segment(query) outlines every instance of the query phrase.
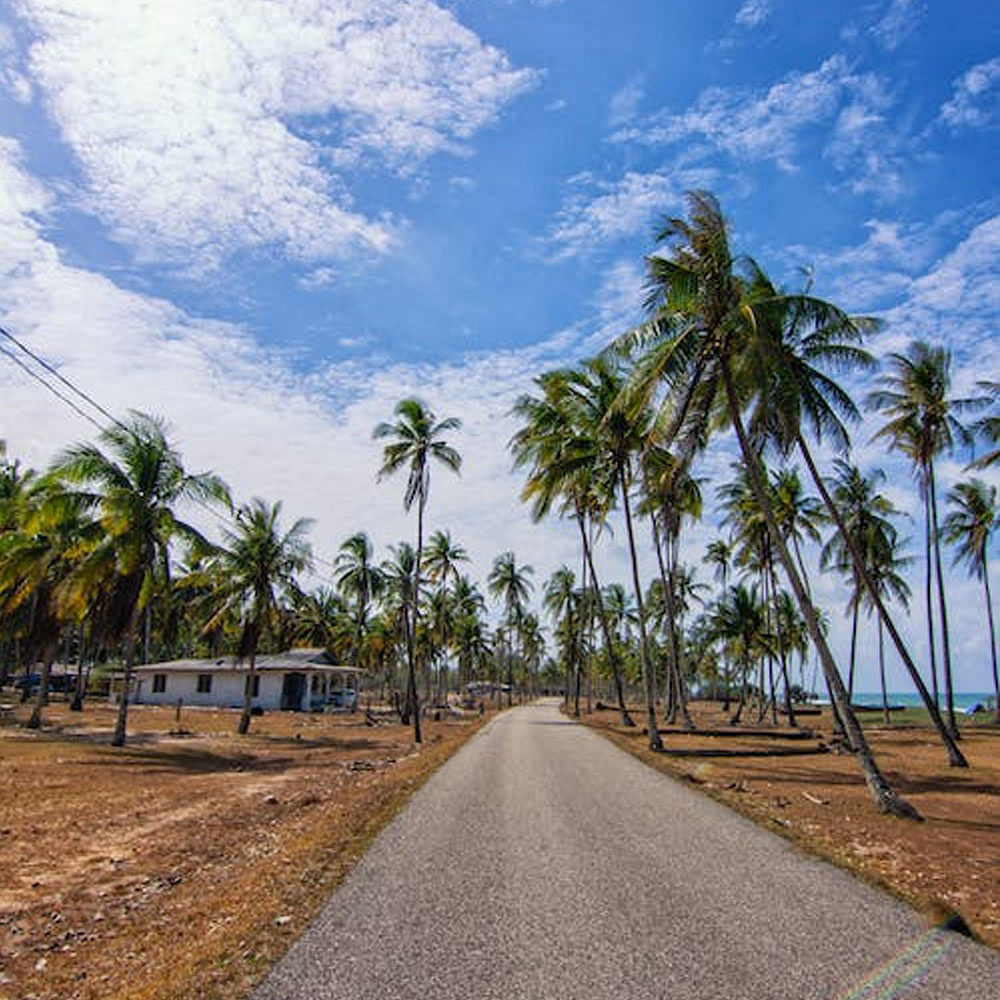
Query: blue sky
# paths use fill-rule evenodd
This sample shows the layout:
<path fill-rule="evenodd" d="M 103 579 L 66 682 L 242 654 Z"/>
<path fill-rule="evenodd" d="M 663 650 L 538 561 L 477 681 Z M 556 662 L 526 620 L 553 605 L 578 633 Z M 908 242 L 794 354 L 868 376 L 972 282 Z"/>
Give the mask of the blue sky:
<path fill-rule="evenodd" d="M 315 549 L 328 559 L 346 534 L 366 528 L 381 548 L 411 533 L 394 483 L 375 484 L 379 453 L 370 431 L 403 395 L 419 393 L 441 414 L 462 416 L 463 477 L 434 479 L 431 521 L 448 524 L 474 555 L 480 576 L 496 552 L 512 547 L 543 578 L 562 562 L 577 564 L 572 534 L 556 525 L 532 526 L 520 506 L 506 451 L 510 404 L 540 370 L 590 354 L 640 317 L 642 265 L 658 215 L 680 211 L 684 190 L 706 186 L 718 195 L 732 223 L 735 244 L 789 285 L 808 267 L 819 293 L 887 320 L 873 351 L 901 350 L 917 335 L 952 347 L 959 389 L 998 374 L 997 175 L 1000 75 L 998 13 L 979 3 L 898 0 L 806 5 L 785 0 L 680 3 L 489 0 L 455 2 L 186 0 L 139 5 L 100 0 L 13 0 L 0 9 L 0 317 L 18 336 L 114 412 L 136 407 L 167 416 L 190 467 L 219 470 L 242 497 L 283 498 L 289 514 L 315 517 Z M 11 452 L 37 465 L 93 429 L 11 363 L 0 365 L 0 432 Z M 959 574 L 951 577 L 963 688 L 989 687 L 979 589 Z M 916 516 L 907 468 L 871 444 L 871 418 L 856 433 L 856 461 L 887 467 L 893 498 Z M 843 646 L 842 587 L 829 579 L 820 585 Z M 692 532 L 686 556 L 695 561 L 715 530 L 710 517 Z M 625 573 L 617 534 L 603 554 L 609 578 Z M 705 472 L 725 472 L 732 453 L 724 442 L 706 457 Z M 945 485 L 962 474 L 963 455 L 943 467 Z M 910 628 L 923 634 L 917 600 Z"/>

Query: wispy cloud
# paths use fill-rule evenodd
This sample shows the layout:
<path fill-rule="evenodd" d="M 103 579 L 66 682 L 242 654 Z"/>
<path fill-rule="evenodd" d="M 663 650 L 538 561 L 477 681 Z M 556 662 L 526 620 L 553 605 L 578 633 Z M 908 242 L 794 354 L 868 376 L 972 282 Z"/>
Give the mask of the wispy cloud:
<path fill-rule="evenodd" d="M 968 127 L 975 128 L 994 127 L 998 124 L 1000 107 L 1000 56 L 976 65 L 965 72 L 954 84 L 953 97 L 941 107 L 940 120 L 951 127 Z"/>
<path fill-rule="evenodd" d="M 426 0 L 363 0 L 347 5 L 321 0 L 305 0 L 293 6 L 250 0 L 191 0 L 181 5 L 138 6 L 106 0 L 23 0 L 18 7 L 34 35 L 29 71 L 44 92 L 46 105 L 84 174 L 84 204 L 105 220 L 115 237 L 146 256 L 213 262 L 238 249 L 271 247 L 309 262 L 360 250 L 379 253 L 394 242 L 394 221 L 376 208 L 361 210 L 349 195 L 348 172 L 369 160 L 397 171 L 441 151 L 456 150 L 538 78 L 533 71 L 514 68 L 503 53 L 483 43 L 448 11 Z"/>
<path fill-rule="evenodd" d="M 695 170 L 679 167 L 675 169 L 643 173 L 630 171 L 619 180 L 611 182 L 600 180 L 590 173 L 580 174 L 570 180 L 571 193 L 566 199 L 548 236 L 548 241 L 556 247 L 555 258 L 561 259 L 582 255 L 615 240 L 633 236 L 645 230 L 651 233 L 658 214 L 662 214 L 670 205 L 678 202 L 684 190 L 706 184 L 712 179 L 710 172 L 702 169 Z"/>
<path fill-rule="evenodd" d="M 916 29 L 926 10 L 925 4 L 916 0 L 890 0 L 888 6 L 870 30 L 884 49 L 892 51 L 899 47 Z"/>
<path fill-rule="evenodd" d="M 746 0 L 736 12 L 735 22 L 742 27 L 754 28 L 763 24 L 770 18 L 772 10 L 770 0 Z"/>

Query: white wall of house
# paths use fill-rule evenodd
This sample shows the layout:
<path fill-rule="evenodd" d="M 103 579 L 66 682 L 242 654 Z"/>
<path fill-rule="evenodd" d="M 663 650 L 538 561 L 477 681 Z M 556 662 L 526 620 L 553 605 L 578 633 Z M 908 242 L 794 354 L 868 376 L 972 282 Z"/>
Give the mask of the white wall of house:
<path fill-rule="evenodd" d="M 211 674 L 211 688 L 208 692 L 198 690 L 199 673 L 189 671 L 161 671 L 165 676 L 165 691 L 154 692 L 153 673 L 144 672 L 137 675 L 133 701 L 138 704 L 161 705 L 175 705 L 178 699 L 182 699 L 184 705 L 240 708 L 243 704 L 244 687 L 247 676 L 245 672 L 218 672 Z M 281 706 L 285 671 L 272 673 L 258 673 L 259 682 L 258 695 L 252 699 L 252 704 L 266 710 L 279 710 Z M 300 708 L 308 708 L 308 699 L 304 698 Z"/>

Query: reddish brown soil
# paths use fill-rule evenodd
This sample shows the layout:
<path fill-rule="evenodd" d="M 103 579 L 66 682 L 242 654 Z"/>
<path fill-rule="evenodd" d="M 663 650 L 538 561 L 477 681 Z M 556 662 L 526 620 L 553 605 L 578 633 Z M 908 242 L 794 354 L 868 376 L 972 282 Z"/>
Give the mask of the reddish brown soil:
<path fill-rule="evenodd" d="M 817 740 L 803 743 L 755 737 L 719 738 L 671 732 L 663 735 L 666 748 L 697 751 L 695 756 L 673 757 L 649 752 L 643 733 L 619 727 L 618 714 L 601 710 L 583 720 L 653 766 L 684 779 L 811 852 L 820 854 L 911 901 L 936 921 L 947 911 L 958 911 L 982 941 L 1000 949 L 1000 729 L 987 725 L 963 725 L 961 747 L 970 764 L 969 769 L 949 768 L 944 749 L 929 726 L 865 727 L 878 763 L 894 787 L 923 814 L 924 822 L 897 819 L 878 813 L 852 755 L 832 753 L 790 757 L 708 756 L 704 751 L 769 749 L 775 746 L 808 747 L 831 741 L 829 717 L 804 717 L 800 723 L 816 731 Z M 695 723 L 702 728 L 729 728 L 719 705 L 693 704 Z"/>
<path fill-rule="evenodd" d="M 417 749 L 408 730 L 395 723 L 367 727 L 361 716 L 317 716 L 271 713 L 255 720 L 247 737 L 236 736 L 237 712 L 185 709 L 181 724 L 191 735 L 171 735 L 174 711 L 140 706 L 130 710 L 128 746 L 111 749 L 112 712 L 107 706 L 88 706 L 81 715 L 55 704 L 46 712 L 46 729 L 35 733 L 20 726 L 28 712 L 7 707 L 0 726 L 0 1000 L 237 998 L 245 995 L 306 924 L 384 822 L 394 814 L 423 779 L 479 726 L 478 718 L 427 724 L 424 743 Z"/>

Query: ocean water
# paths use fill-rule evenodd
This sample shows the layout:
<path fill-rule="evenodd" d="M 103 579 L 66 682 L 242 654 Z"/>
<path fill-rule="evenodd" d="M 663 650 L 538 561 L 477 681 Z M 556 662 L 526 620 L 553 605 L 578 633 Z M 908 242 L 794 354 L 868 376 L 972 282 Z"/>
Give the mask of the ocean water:
<path fill-rule="evenodd" d="M 956 711 L 960 711 L 977 704 L 988 705 L 988 699 L 996 698 L 994 692 L 955 692 L 953 696 Z M 916 691 L 898 692 L 889 691 L 887 697 L 890 705 L 898 705 L 918 707 L 922 706 L 922 700 Z M 852 699 L 855 704 L 881 706 L 882 702 L 881 691 L 855 691 Z M 943 709 L 945 703 L 944 692 L 939 692 L 940 704 Z"/>

